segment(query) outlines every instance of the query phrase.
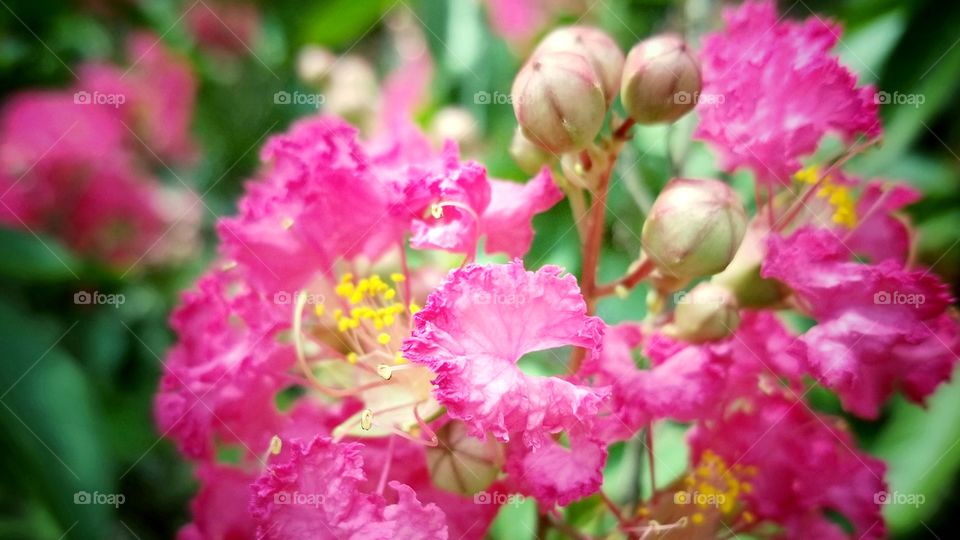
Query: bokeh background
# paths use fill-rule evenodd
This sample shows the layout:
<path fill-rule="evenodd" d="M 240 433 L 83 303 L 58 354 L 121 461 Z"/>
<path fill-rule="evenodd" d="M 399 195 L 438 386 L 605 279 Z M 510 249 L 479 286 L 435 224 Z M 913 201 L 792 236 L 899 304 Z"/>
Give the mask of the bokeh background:
<path fill-rule="evenodd" d="M 0 0 L 0 101 L 27 90 L 67 88 L 75 83 L 72 67 L 91 60 L 126 64 L 125 42 L 132 33 L 147 30 L 188 61 L 198 85 L 191 127 L 198 148 L 197 159 L 186 165 L 151 164 L 153 172 L 165 185 L 187 184 L 202 197 L 201 242 L 185 257 L 165 266 L 111 265 L 69 247 L 54 234 L 19 226 L 0 228 L 0 538 L 171 538 L 189 518 L 188 502 L 195 488 L 192 472 L 153 425 L 151 407 L 164 355 L 173 338 L 166 319 L 179 294 L 216 255 L 214 225 L 218 216 L 232 214 L 244 181 L 257 169 L 259 148 L 270 134 L 283 131 L 294 119 L 317 112 L 311 103 L 276 103 L 276 92 L 322 93 L 297 77 L 297 55 L 304 45 L 321 45 L 336 55 L 365 60 L 381 78 L 398 64 L 397 29 L 412 28 L 425 39 L 435 67 L 429 94 L 416 115 L 427 131 L 462 130 L 466 151 L 500 178 L 525 178 L 506 152 L 516 122 L 505 96 L 530 43 L 528 38 L 506 39 L 491 27 L 488 6 L 479 0 L 332 0 L 255 2 L 239 0 Z M 780 3 L 791 17 L 830 16 L 846 27 L 837 52 L 862 79 L 891 94 L 922 96 L 922 102 L 883 104 L 886 133 L 882 146 L 854 160 L 853 169 L 863 174 L 907 180 L 927 195 L 909 211 L 921 235 L 917 257 L 956 287 L 960 271 L 960 99 L 960 3 L 931 0 L 800 0 Z M 960 386 L 955 382 L 940 389 L 925 410 L 898 399 L 875 424 L 850 420 L 865 449 L 889 461 L 891 489 L 925 496 L 922 505 L 890 505 L 885 509 L 895 538 L 953 538 L 960 464 Z M 601 279 L 618 276 L 637 253 L 644 209 L 673 172 L 713 174 L 710 154 L 700 145 L 686 143 L 694 118 L 671 128 L 641 129 L 621 160 L 611 198 L 610 232 L 602 260 Z M 643 36 L 666 29 L 684 31 L 693 39 L 719 22 L 717 0 L 564 0 L 571 10 L 557 14 L 550 24 L 581 19 L 605 28 L 626 50 Z M 538 237 L 526 261 L 529 267 L 555 262 L 577 272 L 579 248 L 566 205 L 536 218 Z M 686 456 L 680 426 L 664 425 L 657 433 L 664 476 L 682 468 Z M 506 506 L 491 534 L 501 538 L 521 538 L 536 527 L 516 526 L 516 520 L 536 520 L 532 505 Z M 628 490 L 630 482 L 621 472 L 637 449 L 621 444 L 611 454 L 606 491 Z M 609 322 L 643 316 L 642 289 L 625 301 L 606 301 L 600 309 Z M 75 294 L 85 291 L 123 295 L 122 306 L 77 303 Z M 123 505 L 76 504 L 80 492 L 123 494 Z M 817 407 L 841 415 L 833 396 L 816 391 Z M 470 123 L 444 113 L 453 105 L 469 113 Z M 749 178 L 733 177 L 734 185 L 748 187 Z"/>

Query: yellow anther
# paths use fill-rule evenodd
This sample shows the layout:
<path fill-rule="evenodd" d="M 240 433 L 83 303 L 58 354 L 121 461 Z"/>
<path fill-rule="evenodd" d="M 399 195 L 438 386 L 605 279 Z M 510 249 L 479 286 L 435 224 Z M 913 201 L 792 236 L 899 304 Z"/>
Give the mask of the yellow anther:
<path fill-rule="evenodd" d="M 237 267 L 238 263 L 235 261 L 231 261 L 224 263 L 221 267 L 223 271 L 228 271 L 233 269 Z"/>
<path fill-rule="evenodd" d="M 439 204 L 435 203 L 430 205 L 429 211 L 430 215 L 435 219 L 440 219 L 443 215 L 443 207 Z"/>
<path fill-rule="evenodd" d="M 377 337 L 377 341 L 382 345 L 386 345 L 390 343 L 391 339 L 391 337 L 389 334 L 381 332 Z"/>
<path fill-rule="evenodd" d="M 383 295 L 384 299 L 388 300 L 392 300 L 394 299 L 396 295 L 396 291 L 394 289 L 390 288 L 385 291 Z"/>
<path fill-rule="evenodd" d="M 376 369 L 379 376 L 385 380 L 390 380 L 392 376 L 392 370 L 389 365 L 383 364 L 379 364 Z"/>
<path fill-rule="evenodd" d="M 696 525 L 703 523 L 704 519 L 704 515 L 699 512 L 692 514 L 691 519 L 692 523 Z"/>
<path fill-rule="evenodd" d="M 368 431 L 371 429 L 373 420 L 373 411 L 370 409 L 366 409 L 361 412 L 360 423 L 362 430 Z"/>
<path fill-rule="evenodd" d="M 358 360 L 358 356 L 357 353 L 353 352 L 349 352 L 346 356 L 348 363 L 352 364 L 356 364 Z"/>
<path fill-rule="evenodd" d="M 755 522 L 756 519 L 754 515 L 749 511 L 745 511 L 741 514 L 745 522 L 749 524 Z"/>
<path fill-rule="evenodd" d="M 282 448 L 282 442 L 279 436 L 275 435 L 271 439 L 269 445 L 269 453 L 272 455 L 277 455 L 281 452 Z"/>
<path fill-rule="evenodd" d="M 398 273 L 391 273 L 390 278 L 394 283 L 398 283 L 402 282 L 406 280 L 406 276 L 404 274 Z"/>
<path fill-rule="evenodd" d="M 335 320 L 340 320 L 343 316 L 343 310 L 339 308 L 335 308 L 337 309 L 334 309 L 333 314 Z"/>
<path fill-rule="evenodd" d="M 319 317 L 323 317 L 325 313 L 325 305 L 321 303 L 319 303 L 315 305 L 314 310 L 315 314 Z"/>
<path fill-rule="evenodd" d="M 281 221 L 281 225 L 285 230 L 289 230 L 294 225 L 294 221 L 291 217 L 286 217 Z"/>
<path fill-rule="evenodd" d="M 820 168 L 814 165 L 800 170 L 794 176 L 795 180 L 803 183 L 814 184 L 817 182 L 820 172 Z"/>
<path fill-rule="evenodd" d="M 418 305 L 415 303 L 411 302 L 409 306 L 409 310 L 412 316 L 419 312 L 422 308 Z"/>
<path fill-rule="evenodd" d="M 401 355 L 403 354 L 399 351 L 396 351 L 394 355 L 394 360 L 395 364 L 404 364 L 408 361 Z"/>

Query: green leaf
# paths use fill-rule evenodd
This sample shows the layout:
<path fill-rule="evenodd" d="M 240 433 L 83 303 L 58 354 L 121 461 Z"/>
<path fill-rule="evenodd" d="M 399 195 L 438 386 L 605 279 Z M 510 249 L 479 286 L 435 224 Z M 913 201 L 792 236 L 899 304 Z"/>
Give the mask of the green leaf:
<path fill-rule="evenodd" d="M 895 402 L 889 421 L 873 445 L 872 453 L 889 463 L 888 478 L 891 504 L 885 506 L 884 513 L 893 534 L 903 534 L 920 526 L 920 522 L 931 518 L 949 497 L 950 489 L 960 470 L 960 425 L 955 419 L 960 406 L 960 379 L 955 375 L 954 380 L 937 391 L 930 400 L 926 410 L 901 399 Z M 911 501 L 922 501 L 922 504 L 910 504 Z"/>
<path fill-rule="evenodd" d="M 66 281 L 77 278 L 81 271 L 82 263 L 70 252 L 57 241 L 53 239 L 36 235 L 28 231 L 0 227 L 0 276 L 17 280 L 45 282 Z"/>
<path fill-rule="evenodd" d="M 4 456 L 2 464 L 4 475 L 13 478 L 19 493 L 36 497 L 56 520 L 61 534 L 71 528 L 71 534 L 78 538 L 108 538 L 113 506 L 102 504 L 76 504 L 91 499 L 93 493 L 115 495 L 116 490 L 106 465 L 109 461 L 103 445 L 103 439 L 87 381 L 69 356 L 58 346 L 60 339 L 75 328 L 59 328 L 44 319 L 25 316 L 9 305 L 0 304 L 0 346 L 5 354 L 0 367 L 0 443 Z"/>

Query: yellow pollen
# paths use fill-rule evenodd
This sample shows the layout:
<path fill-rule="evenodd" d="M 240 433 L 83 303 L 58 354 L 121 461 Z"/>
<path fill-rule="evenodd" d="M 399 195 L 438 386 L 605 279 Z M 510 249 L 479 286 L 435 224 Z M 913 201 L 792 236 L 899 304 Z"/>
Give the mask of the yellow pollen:
<path fill-rule="evenodd" d="M 742 515 L 743 519 L 749 524 L 749 523 L 753 523 L 756 519 L 754 515 L 749 511 L 745 511 Z"/>
<path fill-rule="evenodd" d="M 275 435 L 271 439 L 269 445 L 269 453 L 272 455 L 277 455 L 281 452 L 282 448 L 282 442 L 279 436 Z"/>
<path fill-rule="evenodd" d="M 386 345 L 390 343 L 391 340 L 391 336 L 386 333 L 380 333 L 377 337 L 377 341 L 382 345 Z"/>
<path fill-rule="evenodd" d="M 401 355 L 403 354 L 399 351 L 396 351 L 394 356 L 394 360 L 395 364 L 404 364 L 408 361 Z"/>
<path fill-rule="evenodd" d="M 435 203 L 430 205 L 429 211 L 430 215 L 435 219 L 440 219 L 443 215 L 443 208 L 439 203 Z"/>
<path fill-rule="evenodd" d="M 395 283 L 399 283 L 405 281 L 406 279 L 405 275 L 400 273 L 392 273 L 390 276 L 391 281 Z"/>
<path fill-rule="evenodd" d="M 848 187 L 834 182 L 832 176 L 827 176 L 822 180 L 816 196 L 825 200 L 833 207 L 834 211 L 831 217 L 833 222 L 851 229 L 857 225 L 856 201 Z M 820 176 L 820 168 L 816 166 L 810 166 L 795 173 L 794 178 L 801 183 L 816 184 Z"/>
<path fill-rule="evenodd" d="M 315 313 L 318 317 L 323 317 L 323 316 L 325 312 L 325 308 L 324 304 L 320 303 L 315 305 L 314 309 Z"/>
<path fill-rule="evenodd" d="M 692 514 L 691 519 L 692 523 L 698 525 L 704 522 L 704 515 L 699 512 Z"/>
<path fill-rule="evenodd" d="M 351 352 L 346 355 L 347 362 L 351 364 L 356 364 L 358 360 L 358 356 L 356 352 Z"/>
<path fill-rule="evenodd" d="M 411 302 L 409 306 L 409 310 L 412 315 L 413 315 L 419 312 L 422 308 L 418 305 L 415 303 Z"/>

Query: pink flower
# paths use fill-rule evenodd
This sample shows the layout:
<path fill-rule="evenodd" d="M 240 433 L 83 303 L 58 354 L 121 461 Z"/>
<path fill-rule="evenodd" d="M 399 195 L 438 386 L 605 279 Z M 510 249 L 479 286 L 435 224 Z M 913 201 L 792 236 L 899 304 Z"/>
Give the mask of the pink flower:
<path fill-rule="evenodd" d="M 530 248 L 534 235 L 532 220 L 534 215 L 548 210 L 563 198 L 563 194 L 554 182 L 549 170 L 545 168 L 526 184 L 500 180 L 490 180 L 491 190 L 491 202 L 482 215 L 483 231 L 486 236 L 485 251 L 489 253 L 502 252 L 512 257 L 522 257 Z"/>
<path fill-rule="evenodd" d="M 825 133 L 835 133 L 849 140 L 861 133 L 871 137 L 879 136 L 881 130 L 873 86 L 857 88 L 856 75 L 845 68 L 829 53 L 838 41 L 841 29 L 814 16 L 802 22 L 779 21 L 775 3 L 765 0 L 748 2 L 725 11 L 726 30 L 705 37 L 702 54 L 703 96 L 719 96 L 714 100 L 701 100 L 698 110 L 701 120 L 695 136 L 712 144 L 719 154 L 721 167 L 728 171 L 748 166 L 762 182 L 789 184 L 791 175 L 802 167 L 799 159 L 814 152 Z"/>
<path fill-rule="evenodd" d="M 77 92 L 86 93 L 92 107 L 116 114 L 126 135 L 130 137 L 130 147 L 149 161 L 183 163 L 192 161 L 196 153 L 195 144 L 190 134 L 197 84 L 187 61 L 166 48 L 157 36 L 147 33 L 136 33 L 129 39 L 127 55 L 130 65 L 124 68 L 106 63 L 87 64 L 80 67 Z M 98 100 L 113 100 L 115 104 L 98 104 Z"/>
<path fill-rule="evenodd" d="M 200 279 L 196 291 L 185 293 L 182 305 L 173 314 L 171 324 L 180 339 L 168 355 L 155 404 L 155 413 L 161 430 L 176 441 L 183 453 L 195 458 L 212 458 L 214 439 L 241 444 L 249 450 L 266 448 L 266 442 L 281 427 L 282 421 L 274 403 L 275 395 L 286 382 L 283 372 L 293 364 L 293 353 L 289 346 L 281 346 L 274 338 L 282 316 L 277 305 L 268 303 L 244 287 L 229 274 L 214 272 Z"/>
<path fill-rule="evenodd" d="M 524 374 L 516 364 L 522 355 L 532 352 L 570 345 L 585 348 L 590 359 L 599 353 L 604 326 L 599 318 L 586 315 L 586 308 L 574 278 L 555 266 L 547 266 L 535 272 L 525 271 L 520 260 L 504 265 L 470 265 L 452 272 L 444 283 L 428 297 L 426 307 L 416 315 L 412 336 L 403 344 L 404 358 L 427 366 L 436 373 L 435 395 L 451 417 L 464 421 L 474 436 L 483 437 L 488 431 L 503 442 L 519 435 L 525 445 L 535 448 L 544 444 L 553 432 L 587 429 L 599 408 L 603 394 L 559 377 L 534 377 Z"/>
<path fill-rule="evenodd" d="M 490 21 L 494 31 L 505 39 L 512 42 L 522 42 L 528 40 L 539 32 L 554 18 L 561 14 L 578 15 L 588 10 L 589 6 L 581 0 L 487 0 Z"/>
<path fill-rule="evenodd" d="M 260 15 L 256 5 L 247 2 L 223 1 L 218 0 L 191 5 L 186 14 L 186 23 L 190 32 L 200 46 L 213 52 L 231 55 L 246 54 L 252 50 L 260 28 Z"/>
<path fill-rule="evenodd" d="M 607 455 L 606 444 L 580 434 L 570 436 L 570 447 L 568 448 L 550 438 L 541 448 L 533 449 L 516 442 L 510 444 L 510 449 L 505 469 L 509 476 L 507 482 L 521 493 L 535 497 L 545 510 L 558 505 L 564 506 L 581 498 L 597 492 L 600 488 L 603 480 L 603 469 Z"/>
<path fill-rule="evenodd" d="M 199 540 L 220 539 L 241 540 L 254 538 L 256 525 L 247 508 L 250 498 L 250 484 L 257 479 L 254 475 L 240 469 L 208 463 L 200 464 L 197 473 L 201 488 L 191 503 L 193 521 L 178 532 L 177 540 Z"/>
<path fill-rule="evenodd" d="M 763 276 L 780 280 L 792 288 L 799 304 L 819 323 L 800 338 L 794 350 L 803 358 L 820 381 L 838 393 L 845 408 L 861 417 L 876 418 L 883 403 L 896 389 L 902 389 L 912 401 L 921 402 L 943 381 L 948 380 L 960 353 L 960 331 L 954 317 L 947 312 L 952 300 L 947 288 L 934 276 L 925 271 L 909 271 L 892 259 L 872 265 L 849 262 L 853 255 L 833 231 L 804 227 L 786 239 L 772 235 L 768 241 L 768 253 L 763 265 Z"/>
<path fill-rule="evenodd" d="M 689 437 L 693 453 L 693 465 L 699 470 L 703 467 L 711 468 L 727 481 L 733 476 L 741 485 L 739 492 L 727 493 L 731 509 L 739 502 L 759 521 L 771 520 L 785 526 L 785 538 L 849 538 L 839 527 L 825 516 L 824 512 L 838 512 L 854 527 L 854 538 L 883 538 L 885 530 L 877 495 L 885 490 L 884 463 L 855 450 L 855 441 L 839 420 L 817 415 L 804 403 L 779 394 L 765 395 L 759 394 L 741 399 L 736 406 L 696 425 Z M 701 483 L 710 483 L 700 475 L 690 487 L 694 492 L 711 493 Z"/>
<path fill-rule="evenodd" d="M 443 512 L 434 504 L 423 505 L 409 486 L 395 481 L 388 484 L 396 494 L 396 502 L 390 505 L 382 495 L 361 491 L 361 486 L 366 480 L 360 443 L 335 443 L 324 437 L 316 437 L 310 441 L 284 440 L 281 453 L 253 485 L 254 496 L 250 508 L 258 524 L 258 538 L 269 539 L 328 538 L 388 539 L 448 538 Z"/>
<path fill-rule="evenodd" d="M 865 256 L 875 263 L 890 259 L 902 264 L 906 263 L 913 240 L 913 233 L 905 218 L 899 216 L 893 213 L 921 199 L 921 193 L 908 185 L 899 183 L 890 185 L 881 181 L 874 181 L 866 183 L 855 208 L 859 219 L 855 228 L 844 241 L 858 256 Z"/>

